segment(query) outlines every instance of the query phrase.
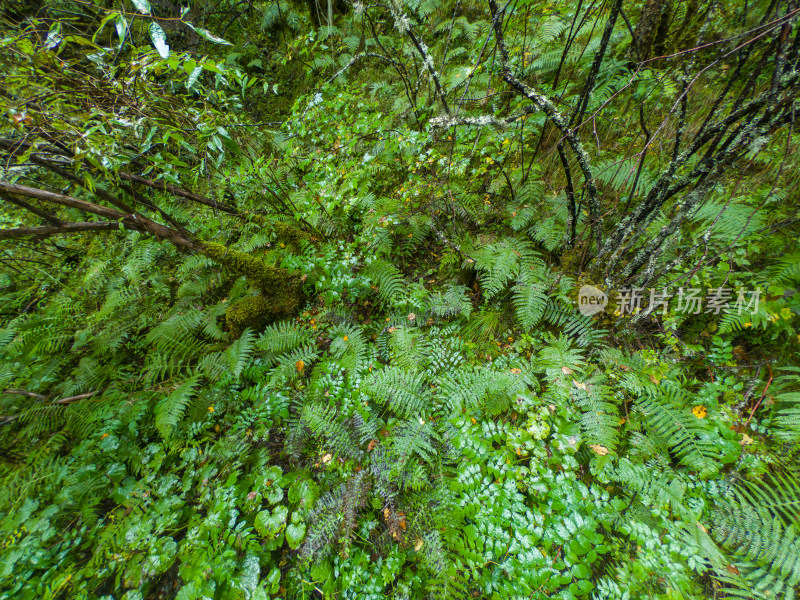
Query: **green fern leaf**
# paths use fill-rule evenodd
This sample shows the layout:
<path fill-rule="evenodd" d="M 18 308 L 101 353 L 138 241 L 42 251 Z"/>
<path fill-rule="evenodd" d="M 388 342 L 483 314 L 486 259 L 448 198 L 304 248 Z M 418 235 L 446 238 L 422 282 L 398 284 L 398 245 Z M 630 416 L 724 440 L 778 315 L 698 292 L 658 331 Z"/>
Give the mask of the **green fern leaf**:
<path fill-rule="evenodd" d="M 185 381 L 166 397 L 157 404 L 155 410 L 155 425 L 163 439 L 167 440 L 171 438 L 176 428 L 182 419 L 199 382 L 200 376 L 196 375 Z"/>

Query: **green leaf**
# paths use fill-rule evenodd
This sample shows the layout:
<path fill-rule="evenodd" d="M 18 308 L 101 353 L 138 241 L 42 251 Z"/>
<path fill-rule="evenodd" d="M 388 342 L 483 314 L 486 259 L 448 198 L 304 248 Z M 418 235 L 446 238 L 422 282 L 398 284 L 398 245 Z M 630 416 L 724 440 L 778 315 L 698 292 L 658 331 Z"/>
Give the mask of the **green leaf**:
<path fill-rule="evenodd" d="M 117 33 L 120 41 L 124 40 L 128 30 L 128 23 L 123 14 L 118 14 L 115 24 Z"/>
<path fill-rule="evenodd" d="M 591 572 L 584 564 L 580 563 L 573 567 L 572 572 L 575 577 L 581 579 L 585 579 L 591 576 Z"/>
<path fill-rule="evenodd" d="M 196 66 L 189 76 L 186 85 L 187 89 L 192 89 L 196 83 L 203 69 L 202 66 Z"/>
<path fill-rule="evenodd" d="M 268 583 L 270 587 L 268 592 L 273 595 L 277 594 L 279 590 L 280 584 L 281 573 L 279 567 L 274 567 L 270 572 L 266 579 L 267 585 Z"/>
<path fill-rule="evenodd" d="M 284 526 L 288 512 L 288 509 L 284 506 L 277 506 L 272 513 L 268 510 L 260 511 L 256 516 L 254 525 L 257 532 L 268 539 L 273 539 L 280 533 Z"/>
<path fill-rule="evenodd" d="M 170 49 L 166 42 L 166 35 L 163 29 L 155 22 L 151 22 L 149 27 L 151 40 L 154 46 L 157 50 L 160 56 L 164 59 L 168 59 Z"/>
<path fill-rule="evenodd" d="M 118 17 L 120 14 L 114 11 L 106 15 L 101 22 L 92 38 L 92 41 L 95 42 L 97 37 L 103 30 L 109 21 Z"/>
<path fill-rule="evenodd" d="M 202 37 L 211 42 L 223 45 L 232 45 L 232 43 L 214 35 L 204 28 L 196 27 L 189 23 L 185 23 L 189 27 Z"/>
<path fill-rule="evenodd" d="M 45 48 L 50 49 L 55 48 L 60 43 L 62 39 L 61 32 L 61 22 L 57 21 L 50 27 L 45 43 Z"/>
<path fill-rule="evenodd" d="M 298 524 L 288 524 L 286 531 L 286 539 L 291 549 L 296 549 L 299 547 L 305 536 L 306 530 L 306 525 L 302 522 Z"/>
<path fill-rule="evenodd" d="M 134 5 L 141 14 L 147 15 L 151 15 L 151 8 L 150 4 L 148 0 L 131 0 Z"/>

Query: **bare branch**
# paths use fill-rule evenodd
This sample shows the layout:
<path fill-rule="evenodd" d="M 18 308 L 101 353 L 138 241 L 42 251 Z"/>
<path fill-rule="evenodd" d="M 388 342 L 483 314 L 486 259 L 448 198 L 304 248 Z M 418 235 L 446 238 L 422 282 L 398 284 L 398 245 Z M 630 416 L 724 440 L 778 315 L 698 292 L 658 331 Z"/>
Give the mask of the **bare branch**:
<path fill-rule="evenodd" d="M 0 181 L 0 192 L 34 198 L 47 202 L 69 207 L 100 216 L 111 221 L 121 222 L 128 228 L 150 233 L 159 239 L 165 239 L 179 247 L 192 251 L 198 250 L 201 246 L 192 239 L 176 231 L 135 213 L 128 214 L 103 206 L 69 196 L 35 188 Z"/>
<path fill-rule="evenodd" d="M 32 392 L 26 390 L 16 389 L 5 389 L 2 394 L 11 395 L 20 395 L 28 397 L 35 398 L 41 400 L 45 400 L 48 398 L 44 395 Z"/>
<path fill-rule="evenodd" d="M 69 234 L 90 231 L 108 231 L 119 230 L 120 226 L 119 222 L 74 222 L 72 223 L 64 223 L 60 225 L 35 227 L 26 227 L 10 229 L 0 229 L 0 240 L 7 239 L 14 239 L 26 237 L 47 237 L 55 235 Z"/>
<path fill-rule="evenodd" d="M 421 56 L 424 64 L 433 79 L 437 95 L 446 113 L 452 114 L 438 76 L 433 59 L 427 46 L 420 40 L 419 40 L 411 29 L 409 20 L 395 0 L 390 0 L 390 7 L 395 23 L 395 27 L 402 33 L 407 35 Z"/>

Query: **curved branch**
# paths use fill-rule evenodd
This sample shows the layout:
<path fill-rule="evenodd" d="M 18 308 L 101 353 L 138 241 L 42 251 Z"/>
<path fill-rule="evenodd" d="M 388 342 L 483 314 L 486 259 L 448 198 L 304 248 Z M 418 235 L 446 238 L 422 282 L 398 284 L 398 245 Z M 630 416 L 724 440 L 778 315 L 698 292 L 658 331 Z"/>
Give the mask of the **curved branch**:
<path fill-rule="evenodd" d="M 493 24 L 499 50 L 500 48 L 504 80 L 540 108 L 559 130 L 576 157 L 579 166 L 583 174 L 589 203 L 590 221 L 591 227 L 598 249 L 601 245 L 602 229 L 600 219 L 600 207 L 598 199 L 598 192 L 591 169 L 589 156 L 573 130 L 551 99 L 523 83 L 511 72 L 509 64 L 509 57 L 504 40 L 501 19 L 497 18 L 499 8 L 495 0 L 490 0 L 489 5 L 493 19 Z"/>
<path fill-rule="evenodd" d="M 25 227 L 10 229 L 0 229 L 0 240 L 9 239 L 16 239 L 26 237 L 48 237 L 54 235 L 69 234 L 90 231 L 102 231 L 119 230 L 120 226 L 119 222 L 73 222 L 60 225 L 33 227 Z"/>
<path fill-rule="evenodd" d="M 152 234 L 158 239 L 165 239 L 177 246 L 190 251 L 195 251 L 200 248 L 199 244 L 189 237 L 176 231 L 135 213 L 128 214 L 103 206 L 69 196 L 31 187 L 0 181 L 0 192 L 34 198 L 47 202 L 72 208 L 88 213 L 94 214 L 109 220 L 123 223 L 127 228 L 134 229 Z"/>

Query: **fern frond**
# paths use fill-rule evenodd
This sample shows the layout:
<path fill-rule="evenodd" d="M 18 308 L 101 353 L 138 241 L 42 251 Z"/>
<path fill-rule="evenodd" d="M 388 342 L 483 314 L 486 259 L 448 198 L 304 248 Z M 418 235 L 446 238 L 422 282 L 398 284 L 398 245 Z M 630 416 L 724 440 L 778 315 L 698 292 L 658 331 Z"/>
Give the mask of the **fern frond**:
<path fill-rule="evenodd" d="M 425 375 L 421 373 L 414 373 L 398 367 L 387 367 L 374 373 L 363 382 L 363 390 L 380 404 L 389 407 L 397 414 L 403 417 L 408 418 L 420 416 L 424 418 L 428 415 L 431 409 L 431 397 L 429 389 L 425 384 Z"/>
<path fill-rule="evenodd" d="M 713 535 L 723 546 L 732 551 L 741 561 L 740 570 L 745 571 L 745 577 L 757 591 L 767 594 L 771 597 L 778 597 L 782 594 L 792 598 L 794 589 L 800 582 L 800 538 L 794 524 L 786 527 L 778 517 L 771 518 L 762 512 L 758 512 L 749 507 L 740 506 L 718 515 L 714 523 Z"/>
<path fill-rule="evenodd" d="M 240 337 L 231 344 L 225 351 L 229 369 L 234 378 L 238 380 L 247 363 L 254 348 L 255 333 L 249 328 L 242 333 Z"/>
<path fill-rule="evenodd" d="M 475 253 L 476 267 L 483 274 L 480 281 L 487 298 L 492 298 L 505 288 L 508 282 L 519 274 L 521 269 L 544 268 L 544 263 L 528 242 L 514 238 L 506 238 L 498 242 L 490 244 Z"/>
<path fill-rule="evenodd" d="M 173 434 L 175 429 L 181 421 L 199 382 L 200 376 L 196 375 L 186 380 L 171 393 L 157 404 L 155 410 L 155 425 L 164 440 L 168 440 Z"/>
<path fill-rule="evenodd" d="M 612 391 L 610 387 L 600 384 L 589 383 L 573 387 L 573 396 L 581 409 L 581 426 L 587 443 L 601 445 L 612 451 L 616 450 L 619 438 L 619 410 Z"/>
<path fill-rule="evenodd" d="M 405 282 L 404 278 L 398 269 L 390 262 L 378 259 L 374 261 L 363 270 L 363 274 L 367 276 L 374 284 L 378 289 L 378 294 L 381 300 L 387 303 L 390 303 L 401 295 Z"/>
<path fill-rule="evenodd" d="M 692 414 L 690 404 L 684 392 L 677 388 L 673 387 L 668 389 L 666 394 L 651 391 L 638 399 L 636 406 L 643 413 L 649 429 L 653 430 L 661 439 L 665 440 L 680 462 L 706 476 L 717 472 L 718 466 L 714 458 L 717 452 L 712 440 L 706 435 L 708 429 Z"/>
<path fill-rule="evenodd" d="M 351 428 L 347 426 L 334 409 L 322 403 L 309 403 L 303 408 L 302 418 L 314 434 L 325 438 L 325 447 L 337 455 L 351 459 L 359 459 L 363 454 L 357 434 Z"/>
<path fill-rule="evenodd" d="M 428 299 L 427 309 L 429 314 L 435 318 L 469 317 L 473 309 L 472 304 L 467 295 L 467 288 L 460 285 L 451 285 L 443 292 L 439 290 L 432 292 Z"/>
<path fill-rule="evenodd" d="M 636 464 L 623 457 L 614 473 L 614 479 L 641 495 L 647 505 L 655 507 L 668 506 L 679 515 L 687 514 L 687 509 L 684 503 L 687 484 L 681 476 L 671 469 L 663 469 L 655 463 Z"/>
<path fill-rule="evenodd" d="M 333 491 L 321 496 L 308 518 L 309 530 L 300 551 L 300 557 L 304 560 L 311 560 L 319 558 L 328 553 L 335 539 L 341 540 L 343 547 L 343 553 L 346 553 L 356 522 L 358 511 L 365 506 L 371 486 L 371 481 L 366 471 L 361 471 Z"/>
<path fill-rule="evenodd" d="M 481 414 L 496 415 L 507 410 L 516 395 L 525 391 L 524 380 L 519 376 L 486 368 L 477 367 L 473 369 L 462 368 L 451 374 L 447 374 L 439 383 L 439 389 L 436 395 L 448 408 L 451 415 L 460 415 L 463 409 Z"/>
<path fill-rule="evenodd" d="M 282 321 L 268 326 L 259 337 L 256 346 L 260 349 L 266 352 L 271 356 L 278 356 L 294 350 L 310 341 L 313 337 L 313 333 L 310 329 L 302 328 L 288 321 Z"/>
<path fill-rule="evenodd" d="M 526 332 L 539 323 L 544 313 L 548 299 L 543 290 L 543 286 L 537 284 L 531 285 L 525 282 L 520 282 L 515 286 L 514 291 L 513 302 L 517 317 L 522 327 Z"/>

